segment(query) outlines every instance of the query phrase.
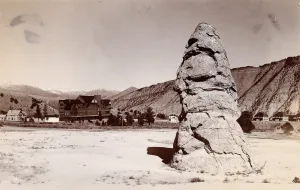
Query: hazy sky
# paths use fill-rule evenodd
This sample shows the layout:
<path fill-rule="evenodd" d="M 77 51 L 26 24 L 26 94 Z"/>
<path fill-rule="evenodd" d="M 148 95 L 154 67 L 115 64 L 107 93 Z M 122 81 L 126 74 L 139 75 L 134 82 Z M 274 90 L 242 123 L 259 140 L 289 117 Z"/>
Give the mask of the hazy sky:
<path fill-rule="evenodd" d="M 185 44 L 199 22 L 208 22 L 217 28 L 226 51 L 232 68 L 251 65 L 257 66 L 291 56 L 300 55 L 300 9 L 299 0 L 156 0 L 15 0 L 0 0 L 0 84 L 8 81 L 18 84 L 25 84 L 37 86 L 44 89 L 73 90 L 89 90 L 99 88 L 122 90 L 130 86 L 141 87 L 168 80 L 175 79 L 177 69 L 181 62 Z"/>

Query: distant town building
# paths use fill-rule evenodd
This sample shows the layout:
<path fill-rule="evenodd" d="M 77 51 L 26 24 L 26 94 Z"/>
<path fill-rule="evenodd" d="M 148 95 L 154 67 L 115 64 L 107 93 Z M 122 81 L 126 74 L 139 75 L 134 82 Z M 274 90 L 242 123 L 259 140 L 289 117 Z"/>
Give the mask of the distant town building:
<path fill-rule="evenodd" d="M 254 115 L 253 120 L 256 121 L 269 121 L 269 118 L 267 114 L 263 112 L 258 112 L 258 113 Z"/>
<path fill-rule="evenodd" d="M 47 115 L 43 118 L 42 122 L 49 123 L 58 123 L 59 121 L 59 115 Z"/>
<path fill-rule="evenodd" d="M 272 121 L 289 121 L 289 117 L 286 113 L 282 112 L 278 112 L 274 114 L 270 119 Z"/>
<path fill-rule="evenodd" d="M 14 121 L 18 122 L 25 121 L 27 116 L 26 112 L 24 112 L 21 110 L 10 110 L 7 112 L 6 119 L 8 121 Z"/>
<path fill-rule="evenodd" d="M 169 122 L 172 123 L 179 123 L 179 120 L 177 115 L 173 114 L 169 115 Z"/>
<path fill-rule="evenodd" d="M 59 113 L 60 121 L 69 121 L 84 120 L 99 119 L 100 116 L 104 118 L 108 117 L 112 108 L 110 99 L 103 99 L 102 100 L 101 95 L 87 96 L 80 95 L 75 99 L 71 99 L 59 100 Z"/>
<path fill-rule="evenodd" d="M 296 115 L 289 115 L 288 117 L 289 121 L 300 121 L 300 115 L 298 114 Z"/>
<path fill-rule="evenodd" d="M 0 114 L 0 121 L 2 121 L 6 120 L 6 115 Z"/>

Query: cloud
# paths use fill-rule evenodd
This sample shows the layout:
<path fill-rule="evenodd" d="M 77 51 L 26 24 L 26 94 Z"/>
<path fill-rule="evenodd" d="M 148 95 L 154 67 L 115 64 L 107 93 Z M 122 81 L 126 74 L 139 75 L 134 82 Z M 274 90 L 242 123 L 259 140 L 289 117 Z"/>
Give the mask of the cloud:
<path fill-rule="evenodd" d="M 24 30 L 24 33 L 26 41 L 31 44 L 36 44 L 40 43 L 40 36 L 37 34 L 33 32 L 28 30 Z"/>

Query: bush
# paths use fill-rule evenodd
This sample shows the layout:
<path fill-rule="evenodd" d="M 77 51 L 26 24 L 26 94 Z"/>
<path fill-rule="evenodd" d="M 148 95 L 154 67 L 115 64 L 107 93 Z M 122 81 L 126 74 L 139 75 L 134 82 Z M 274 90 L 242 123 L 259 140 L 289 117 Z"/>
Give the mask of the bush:
<path fill-rule="evenodd" d="M 95 124 L 96 126 L 100 126 L 101 124 L 99 120 L 96 120 Z"/>
<path fill-rule="evenodd" d="M 204 180 L 199 178 L 200 177 L 198 177 L 190 179 L 190 182 L 193 183 L 204 182 Z"/>
<path fill-rule="evenodd" d="M 141 126 L 145 125 L 144 124 L 144 120 L 143 115 L 139 114 L 138 117 L 138 124 Z"/>
<path fill-rule="evenodd" d="M 125 112 L 126 116 L 127 124 L 128 126 L 132 126 L 134 122 L 133 117 L 132 115 L 127 112 L 126 114 Z"/>
<path fill-rule="evenodd" d="M 157 118 L 162 119 L 167 119 L 167 116 L 165 114 L 159 113 L 157 114 Z"/>
<path fill-rule="evenodd" d="M 2 97 L 4 97 L 4 94 L 2 92 L 0 95 Z"/>
<path fill-rule="evenodd" d="M 111 113 L 108 118 L 107 125 L 112 126 L 116 125 L 118 122 L 117 117 L 115 116 Z"/>
<path fill-rule="evenodd" d="M 288 122 L 287 122 L 280 127 L 284 132 L 285 134 L 289 133 L 294 130 L 293 126 Z"/>

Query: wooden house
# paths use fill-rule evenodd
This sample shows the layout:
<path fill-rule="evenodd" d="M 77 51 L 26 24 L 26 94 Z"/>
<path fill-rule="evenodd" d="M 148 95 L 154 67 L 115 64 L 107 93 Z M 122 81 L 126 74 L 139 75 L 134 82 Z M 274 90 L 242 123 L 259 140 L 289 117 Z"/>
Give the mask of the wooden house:
<path fill-rule="evenodd" d="M 289 116 L 283 112 L 278 112 L 274 114 L 270 119 L 272 121 L 289 121 Z"/>
<path fill-rule="evenodd" d="M 7 112 L 6 119 L 8 121 L 14 121 L 18 122 L 25 121 L 27 116 L 27 114 L 21 110 L 10 110 Z"/>
<path fill-rule="evenodd" d="M 269 118 L 267 114 L 263 112 L 258 112 L 258 113 L 254 115 L 253 120 L 256 121 L 269 121 Z"/>
<path fill-rule="evenodd" d="M 6 115 L 2 114 L 0 114 L 0 121 L 5 121 L 6 119 Z"/>
<path fill-rule="evenodd" d="M 179 120 L 177 115 L 173 114 L 169 115 L 169 122 L 172 123 L 179 123 Z"/>
<path fill-rule="evenodd" d="M 81 95 L 74 99 L 59 100 L 59 113 L 60 119 L 61 121 L 68 120 L 74 120 L 72 121 L 81 120 L 87 120 L 98 119 L 101 117 L 105 118 L 108 117 L 112 108 L 111 105 L 111 101 L 108 99 L 102 99 L 100 95 L 89 96 L 85 96 Z"/>

